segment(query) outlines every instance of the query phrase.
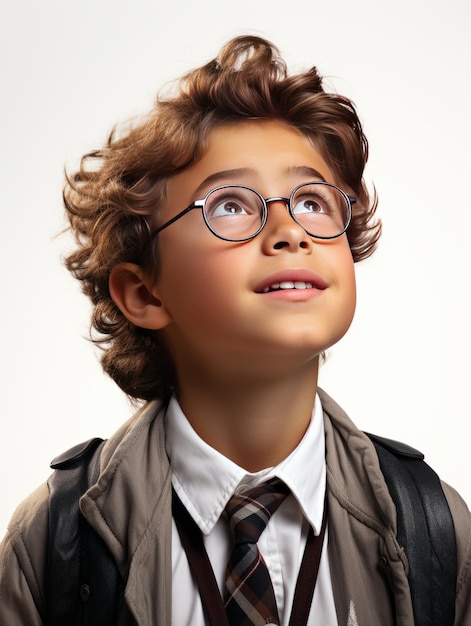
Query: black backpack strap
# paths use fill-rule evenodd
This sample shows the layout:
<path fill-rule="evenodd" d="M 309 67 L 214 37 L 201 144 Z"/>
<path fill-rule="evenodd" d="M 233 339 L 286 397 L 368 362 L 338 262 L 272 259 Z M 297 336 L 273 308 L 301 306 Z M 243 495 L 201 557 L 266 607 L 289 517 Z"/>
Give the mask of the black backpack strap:
<path fill-rule="evenodd" d="M 366 433 L 376 448 L 382 472 L 397 510 L 397 538 L 399 543 L 405 550 L 409 563 L 409 578 L 414 615 L 414 626 L 454 626 L 457 571 L 457 553 L 455 531 L 452 516 L 438 476 L 425 461 L 422 453 L 404 444 Z"/>
<path fill-rule="evenodd" d="M 49 626 L 83 626 L 115 626 L 118 606 L 122 593 L 122 586 L 115 562 L 104 543 L 88 524 L 81 514 L 79 508 L 79 499 L 96 480 L 99 473 L 99 461 L 103 440 L 95 438 L 74 447 L 53 460 L 51 467 L 55 470 L 48 481 L 49 491 L 49 531 L 48 560 L 46 572 L 46 606 L 47 614 L 45 624 Z"/>

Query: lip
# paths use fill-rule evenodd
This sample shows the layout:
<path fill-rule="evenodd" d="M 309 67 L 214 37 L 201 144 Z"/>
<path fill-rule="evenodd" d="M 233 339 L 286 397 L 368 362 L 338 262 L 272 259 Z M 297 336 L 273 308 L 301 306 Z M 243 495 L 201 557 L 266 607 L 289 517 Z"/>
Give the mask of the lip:
<path fill-rule="evenodd" d="M 314 290 L 319 291 L 325 290 L 328 286 L 327 282 L 318 275 L 308 270 L 298 269 L 294 269 L 290 270 L 285 270 L 274 273 L 257 284 L 254 291 L 259 294 L 266 295 L 298 292 L 299 294 L 311 292 Z M 302 282 L 312 284 L 312 288 L 300 289 L 291 289 L 269 292 L 265 292 L 266 289 L 275 284 L 283 283 L 281 282 Z"/>

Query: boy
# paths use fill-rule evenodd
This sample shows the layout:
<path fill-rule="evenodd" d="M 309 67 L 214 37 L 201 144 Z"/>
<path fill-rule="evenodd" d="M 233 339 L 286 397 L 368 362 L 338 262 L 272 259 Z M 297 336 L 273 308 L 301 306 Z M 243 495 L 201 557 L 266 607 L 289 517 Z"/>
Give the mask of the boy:
<path fill-rule="evenodd" d="M 66 181 L 65 204 L 78 247 L 66 263 L 92 301 L 95 341 L 104 348 L 102 365 L 128 396 L 148 402 L 105 444 L 100 457 L 100 477 L 80 500 L 83 515 L 108 548 L 126 587 L 115 623 L 122 625 L 177 625 L 234 624 L 411 625 L 414 621 L 407 575 L 408 561 L 396 538 L 396 513 L 372 443 L 317 385 L 319 358 L 348 331 L 355 309 L 354 263 L 373 253 L 381 230 L 362 178 L 367 156 L 367 143 L 353 105 L 347 98 L 324 92 L 316 69 L 291 77 L 271 43 L 255 37 L 240 37 L 226 44 L 217 59 L 183 77 L 178 95 L 161 100 L 147 120 L 122 136 L 112 135 L 104 149 L 84 156 L 79 172 Z M 45 585 L 48 490 L 43 485 L 18 508 L 2 546 L 0 594 L 1 624 L 47 624 Z M 458 547 L 458 577 L 455 624 L 471 624 L 469 585 L 471 524 L 468 509 L 453 489 L 444 486 L 455 524 Z M 192 540 L 188 548 L 186 523 L 202 539 L 203 569 L 195 565 Z M 237 533 L 245 519 L 262 534 L 246 543 Z M 314 587 L 312 599 L 301 591 L 306 584 Z M 318 550 L 318 573 L 314 571 L 312 551 Z M 303 553 L 309 554 L 307 571 L 303 563 Z"/>

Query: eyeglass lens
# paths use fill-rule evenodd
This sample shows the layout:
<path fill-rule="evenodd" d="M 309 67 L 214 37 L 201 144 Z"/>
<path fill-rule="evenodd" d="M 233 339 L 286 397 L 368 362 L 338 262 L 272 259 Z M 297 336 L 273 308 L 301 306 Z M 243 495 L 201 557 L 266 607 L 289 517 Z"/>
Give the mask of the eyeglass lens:
<path fill-rule="evenodd" d="M 265 213 L 264 202 L 257 192 L 249 188 L 241 186 L 225 186 L 211 191 L 206 198 L 204 209 L 205 220 L 212 231 L 217 235 L 225 239 L 239 241 L 252 237 L 261 229 Z M 296 188 L 290 199 L 291 215 L 310 235 L 327 238 L 335 237 L 343 231 L 348 222 L 350 211 L 349 202 L 341 190 L 326 183 L 317 182 L 302 185 Z"/>

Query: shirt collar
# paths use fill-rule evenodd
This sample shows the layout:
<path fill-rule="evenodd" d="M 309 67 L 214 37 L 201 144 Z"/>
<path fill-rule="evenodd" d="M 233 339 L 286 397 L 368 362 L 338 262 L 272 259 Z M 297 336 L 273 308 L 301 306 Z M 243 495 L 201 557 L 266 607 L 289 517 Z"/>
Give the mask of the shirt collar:
<path fill-rule="evenodd" d="M 166 450 L 169 457 L 172 470 L 172 484 L 179 497 L 203 533 L 207 535 L 211 532 L 223 511 L 229 499 L 240 486 L 245 485 L 253 486 L 275 476 L 281 479 L 287 484 L 317 535 L 322 524 L 326 480 L 325 457 L 325 441 L 323 425 L 322 408 L 319 397 L 316 395 L 310 424 L 302 440 L 291 454 L 275 467 L 265 469 L 255 473 L 248 473 L 202 440 L 193 429 L 180 407 L 176 397 L 171 398 L 166 415 Z"/>

